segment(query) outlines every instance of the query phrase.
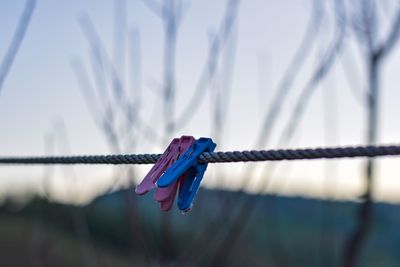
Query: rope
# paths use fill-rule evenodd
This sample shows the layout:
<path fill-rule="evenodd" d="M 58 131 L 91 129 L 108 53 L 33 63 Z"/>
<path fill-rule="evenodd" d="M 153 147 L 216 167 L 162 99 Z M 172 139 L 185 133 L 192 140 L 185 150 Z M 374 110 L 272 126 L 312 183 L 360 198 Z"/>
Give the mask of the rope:
<path fill-rule="evenodd" d="M 199 157 L 200 163 L 206 163 L 248 162 L 269 161 L 293 160 L 327 159 L 340 158 L 371 157 L 395 155 L 400 155 L 400 145 L 382 145 L 380 146 L 367 146 L 345 147 L 322 148 L 302 149 L 257 150 L 245 151 L 220 152 L 204 153 Z M 37 157 L 0 157 L 0 164 L 153 164 L 160 158 L 160 154 L 120 154 L 116 155 L 99 155 L 77 156 L 59 156 Z"/>

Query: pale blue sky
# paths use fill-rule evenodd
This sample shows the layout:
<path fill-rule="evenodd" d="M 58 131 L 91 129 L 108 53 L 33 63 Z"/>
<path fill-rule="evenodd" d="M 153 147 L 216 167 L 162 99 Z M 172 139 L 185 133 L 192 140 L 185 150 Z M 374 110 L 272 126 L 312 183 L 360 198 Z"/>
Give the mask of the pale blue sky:
<path fill-rule="evenodd" d="M 72 154 L 102 154 L 110 152 L 105 139 L 95 124 L 84 102 L 70 62 L 79 57 L 89 67 L 89 48 L 78 22 L 83 13 L 89 15 L 111 55 L 113 50 L 113 1 L 61 1 L 39 0 L 26 36 L 0 95 L 0 124 L 2 128 L 0 139 L 0 155 L 35 155 L 44 153 L 44 138 L 60 120 L 66 125 Z M 261 1 L 241 1 L 237 29 L 233 34 L 237 37 L 233 73 L 232 90 L 224 136 L 217 149 L 226 150 L 251 149 L 272 95 L 304 32 L 311 8 L 311 0 L 281 1 L 277 0 Z M 295 139 L 289 146 L 299 147 L 364 144 L 365 112 L 359 100 L 355 98 L 345 81 L 341 64 L 336 64 L 333 70 L 320 86 L 310 102 Z M 282 164 L 269 190 L 274 192 L 315 196 L 327 195 L 343 198 L 352 198 L 361 192 L 362 176 L 362 160 L 342 160 L 338 161 L 291 162 Z M 176 107 L 178 114 L 193 91 L 206 58 L 210 32 L 217 29 L 223 15 L 226 1 L 191 1 L 179 32 L 176 61 L 178 94 Z M 154 84 L 162 83 L 163 38 L 162 22 L 140 1 L 127 1 L 128 30 L 136 29 L 140 32 L 143 92 L 144 98 L 142 118 L 162 132 L 161 120 L 150 121 L 149 111 L 162 102 L 154 91 Z M 111 167 L 75 167 L 76 180 L 57 168 L 54 180 L 54 199 L 66 201 L 72 198 L 79 201 L 88 200 L 109 186 Z M 400 126 L 398 122 L 400 91 L 397 87 L 400 51 L 396 48 L 385 65 L 382 80 L 381 118 L 379 139 L 381 143 L 395 143 L 400 141 Z M 313 49 L 311 57 L 301 72 L 282 114 L 271 143 L 273 148 L 304 83 L 308 79 L 317 59 L 332 34 L 330 11 L 332 5 L 326 5 L 327 14 L 323 16 L 322 28 L 317 47 Z M 44 167 L 1 166 L 0 178 L 2 183 L 0 194 L 40 190 Z M 379 176 L 376 195 L 379 200 L 400 201 L 399 159 L 379 159 Z M 25 1 L 0 2 L 0 59 L 4 55 Z M 207 92 L 206 100 L 189 124 L 175 135 L 188 134 L 199 136 L 211 136 L 210 96 Z M 214 174 L 222 170 L 227 175 L 225 187 L 235 188 L 242 178 L 238 174 L 242 164 L 218 165 L 210 165 L 204 184 L 209 187 L 219 184 Z M 362 63 L 354 39 L 348 39 L 344 53 L 345 63 L 353 62 L 357 71 L 351 74 L 356 82 L 358 89 L 362 90 Z M 325 140 L 324 108 L 328 96 L 336 110 L 337 130 L 336 142 L 327 144 Z M 326 193 L 324 185 L 324 165 L 337 163 L 339 169 L 332 182 L 338 190 Z M 147 142 L 138 146 L 132 153 L 163 151 L 162 145 Z M 258 190 L 259 183 L 255 180 L 249 190 Z M 140 177 L 147 167 L 140 167 Z M 382 36 L 387 28 L 383 21 Z M 60 148 L 57 153 L 66 153 Z"/>

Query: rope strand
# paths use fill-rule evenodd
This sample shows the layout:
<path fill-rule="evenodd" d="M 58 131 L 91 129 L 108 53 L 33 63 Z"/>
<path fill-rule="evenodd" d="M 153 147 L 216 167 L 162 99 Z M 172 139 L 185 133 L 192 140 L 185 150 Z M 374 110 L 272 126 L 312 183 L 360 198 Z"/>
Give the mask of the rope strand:
<path fill-rule="evenodd" d="M 400 155 L 400 145 L 382 145 L 378 146 L 366 146 L 344 147 L 320 148 L 294 149 L 260 150 L 221 152 L 203 153 L 199 158 L 199 162 L 218 163 L 241 162 L 276 161 L 285 160 L 299 160 L 322 159 L 344 158 L 390 156 Z M 160 158 L 160 154 L 120 154 L 116 155 L 97 155 L 75 156 L 57 156 L 35 157 L 0 157 L 0 164 L 153 164 Z"/>

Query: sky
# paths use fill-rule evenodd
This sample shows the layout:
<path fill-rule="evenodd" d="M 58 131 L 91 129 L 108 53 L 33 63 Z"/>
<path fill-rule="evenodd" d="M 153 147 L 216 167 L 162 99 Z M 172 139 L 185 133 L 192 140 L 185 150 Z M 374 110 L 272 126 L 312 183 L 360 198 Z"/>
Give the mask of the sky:
<path fill-rule="evenodd" d="M 164 37 L 162 20 L 141 1 L 127 1 L 125 10 L 127 19 L 126 26 L 117 28 L 121 38 L 115 43 L 115 1 L 74 0 L 61 2 L 39 0 L 24 40 L 0 94 L 0 156 L 18 156 L 43 155 L 49 152 L 49 140 L 54 140 L 54 154 L 105 154 L 113 152 L 86 103 L 73 69 L 73 63 L 79 59 L 90 74 L 90 48 L 79 21 L 88 16 L 96 29 L 110 57 L 116 61 L 116 67 L 131 95 L 138 91 L 133 86 L 139 86 L 142 97 L 140 117 L 158 133 L 163 133 L 161 89 L 163 83 Z M 241 150 L 278 148 L 278 140 L 300 93 L 320 57 L 332 38 L 332 4 L 323 4 L 321 30 L 284 106 L 270 142 L 266 147 L 253 147 L 272 98 L 285 71 L 302 39 L 310 16 L 312 0 L 272 0 L 240 1 L 238 18 L 224 52 L 231 79 L 224 85 L 229 87 L 230 93 L 221 97 L 227 102 L 223 131 L 217 141 L 217 150 Z M 285 147 L 305 147 L 355 145 L 365 144 L 366 112 L 361 95 L 365 88 L 365 70 L 361 49 L 355 38 L 350 35 L 345 41 L 344 50 L 325 79 L 321 82 L 311 99 L 293 139 Z M 244 179 L 250 179 L 246 190 L 255 193 L 261 192 L 341 199 L 355 199 L 363 193 L 363 172 L 365 161 L 361 159 L 280 162 L 274 175 L 250 178 L 242 174 L 243 164 L 210 164 L 202 185 L 209 188 L 220 187 L 237 190 Z M 0 196 L 28 196 L 32 193 L 44 194 L 44 190 L 48 190 L 53 201 L 84 203 L 109 190 L 121 167 L 97 166 L 50 167 L 0 166 Z M 185 12 L 178 33 L 176 55 L 176 80 L 177 92 L 175 112 L 181 114 L 195 88 L 206 62 L 210 40 L 217 30 L 224 15 L 226 1 L 185 1 Z M 396 46 L 382 67 L 379 131 L 379 143 L 399 143 L 400 129 L 398 122 L 400 91 L 397 87 L 400 52 Z M 375 183 L 374 196 L 379 201 L 400 202 L 399 158 L 379 158 L 377 162 L 377 176 Z M 211 121 L 215 95 L 207 88 L 202 105 L 186 126 L 174 132 L 174 136 L 187 135 L 217 137 Z M 25 3 L 21 0 L 0 2 L 0 60 L 4 56 Z M 158 153 L 164 150 L 166 143 L 150 140 L 143 134 L 132 149 L 122 151 L 128 153 Z M 386 37 L 393 14 L 393 1 L 383 1 L 380 11 L 383 18 L 378 36 Z M 136 49 L 140 50 L 140 60 L 133 62 L 140 65 L 140 72 L 133 73 L 129 65 L 133 56 L 130 52 L 132 31 L 140 36 Z M 151 166 L 138 166 L 135 173 L 135 180 L 139 182 Z M 246 163 L 259 174 L 268 163 Z M 267 179 L 272 179 L 267 188 L 262 183 Z M 126 180 L 119 187 L 129 186 Z M 346 79 L 346 71 L 351 83 Z"/>

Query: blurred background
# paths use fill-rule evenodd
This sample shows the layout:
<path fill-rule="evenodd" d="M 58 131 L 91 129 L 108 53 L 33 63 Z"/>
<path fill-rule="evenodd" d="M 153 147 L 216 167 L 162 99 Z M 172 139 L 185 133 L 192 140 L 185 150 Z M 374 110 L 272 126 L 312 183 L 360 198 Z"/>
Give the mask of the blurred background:
<path fill-rule="evenodd" d="M 398 122 L 400 93 L 398 71 L 400 67 L 400 2 L 396 0 L 321 0 L 250 0 L 195 1 L 191 0 L 128 0 L 81 1 L 19 0 L 0 2 L 0 140 L 0 156 L 18 156 L 162 152 L 173 137 L 187 135 L 211 137 L 217 144 L 217 151 L 399 143 L 400 129 Z M 399 158 L 394 158 L 247 163 L 210 164 L 191 212 L 182 216 L 175 207 L 169 214 L 161 212 L 151 193 L 138 197 L 133 190 L 152 166 L 0 166 L 0 266 L 398 266 L 400 261 L 399 203 L 400 199 Z"/>

